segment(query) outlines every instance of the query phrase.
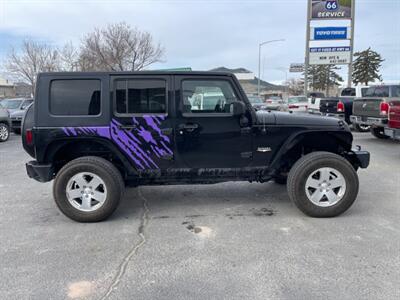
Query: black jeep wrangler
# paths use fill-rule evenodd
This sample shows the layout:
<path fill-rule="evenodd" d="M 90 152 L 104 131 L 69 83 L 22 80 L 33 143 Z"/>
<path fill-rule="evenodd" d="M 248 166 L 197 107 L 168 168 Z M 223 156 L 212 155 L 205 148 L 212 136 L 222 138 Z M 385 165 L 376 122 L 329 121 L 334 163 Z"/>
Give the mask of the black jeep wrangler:
<path fill-rule="evenodd" d="M 357 169 L 367 167 L 369 163 L 369 153 L 358 149 L 352 151 L 352 135 L 346 123 L 338 119 L 278 112 L 257 111 L 253 109 L 235 76 L 229 73 L 215 72 L 159 72 L 78 73 L 43 73 L 38 76 L 35 105 L 29 108 L 23 123 L 23 147 L 35 160 L 26 164 L 28 176 L 42 182 L 54 180 L 53 194 L 57 205 L 64 214 L 72 219 L 83 222 L 101 221 L 111 215 L 118 205 L 125 186 L 212 183 L 235 181 L 265 182 L 271 180 L 287 185 L 289 196 L 301 211 L 312 217 L 331 217 L 341 214 L 349 208 L 357 197 L 359 187 Z"/>

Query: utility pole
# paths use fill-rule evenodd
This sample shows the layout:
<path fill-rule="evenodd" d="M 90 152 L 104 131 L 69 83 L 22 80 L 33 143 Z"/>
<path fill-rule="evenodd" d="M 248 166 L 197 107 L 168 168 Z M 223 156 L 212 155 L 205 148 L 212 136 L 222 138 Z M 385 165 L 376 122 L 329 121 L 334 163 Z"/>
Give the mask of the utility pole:
<path fill-rule="evenodd" d="M 275 40 L 272 40 L 263 42 L 259 44 L 259 49 L 258 66 L 258 77 L 257 92 L 258 97 L 260 94 L 260 86 L 261 68 L 261 48 L 263 45 L 275 42 L 285 41 L 285 39 L 279 39 Z"/>

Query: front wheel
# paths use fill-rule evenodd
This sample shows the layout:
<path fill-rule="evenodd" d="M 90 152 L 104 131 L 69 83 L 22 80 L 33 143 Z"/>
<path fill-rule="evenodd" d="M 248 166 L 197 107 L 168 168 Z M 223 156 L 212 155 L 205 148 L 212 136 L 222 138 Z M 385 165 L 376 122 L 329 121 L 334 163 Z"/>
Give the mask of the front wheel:
<path fill-rule="evenodd" d="M 299 159 L 292 168 L 288 177 L 288 185 L 287 185 L 289 196 L 296 206 L 304 213 L 312 217 L 332 217 L 340 215 L 348 209 L 352 205 L 356 198 L 358 193 L 359 183 L 357 173 L 351 164 L 341 156 L 327 152 L 315 152 L 306 155 Z"/>
<path fill-rule="evenodd" d="M 64 215 L 78 222 L 96 222 L 104 220 L 110 216 L 118 206 L 124 187 L 124 183 L 121 175 L 118 169 L 108 161 L 102 158 L 88 156 L 72 160 L 59 171 L 55 179 L 53 187 L 53 195 L 57 205 Z"/>

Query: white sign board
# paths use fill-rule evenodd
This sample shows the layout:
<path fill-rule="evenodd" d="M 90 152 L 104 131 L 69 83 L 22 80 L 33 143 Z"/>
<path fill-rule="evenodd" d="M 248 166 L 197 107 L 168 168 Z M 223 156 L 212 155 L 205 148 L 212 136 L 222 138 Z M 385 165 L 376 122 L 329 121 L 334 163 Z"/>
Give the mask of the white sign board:
<path fill-rule="evenodd" d="M 309 65 L 333 65 L 350 64 L 351 62 L 350 53 L 350 47 L 311 47 L 309 54 Z"/>
<path fill-rule="evenodd" d="M 291 63 L 290 66 L 289 72 L 295 73 L 296 72 L 304 72 L 304 63 Z"/>

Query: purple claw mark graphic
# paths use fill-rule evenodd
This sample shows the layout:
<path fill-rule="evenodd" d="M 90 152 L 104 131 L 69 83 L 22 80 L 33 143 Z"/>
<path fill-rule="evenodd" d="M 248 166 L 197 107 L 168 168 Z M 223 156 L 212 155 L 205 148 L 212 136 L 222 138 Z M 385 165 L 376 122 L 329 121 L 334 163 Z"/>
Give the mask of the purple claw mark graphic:
<path fill-rule="evenodd" d="M 132 117 L 132 121 L 136 128 L 129 130 L 120 128 L 121 123 L 114 119 L 112 119 L 110 126 L 98 127 L 91 126 L 85 127 L 67 127 L 61 128 L 66 136 L 96 136 L 106 138 L 114 142 L 133 162 L 137 168 L 141 170 L 150 169 L 160 169 L 155 161 L 166 155 L 174 154 L 170 147 L 170 138 L 164 134 L 159 126 L 165 120 L 165 116 L 157 116 L 145 115 L 141 118 Z"/>

